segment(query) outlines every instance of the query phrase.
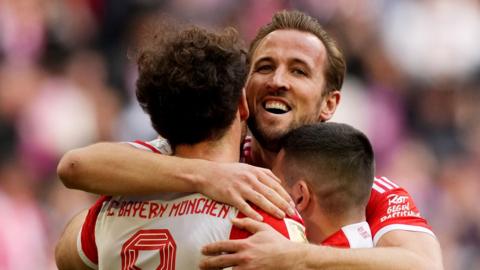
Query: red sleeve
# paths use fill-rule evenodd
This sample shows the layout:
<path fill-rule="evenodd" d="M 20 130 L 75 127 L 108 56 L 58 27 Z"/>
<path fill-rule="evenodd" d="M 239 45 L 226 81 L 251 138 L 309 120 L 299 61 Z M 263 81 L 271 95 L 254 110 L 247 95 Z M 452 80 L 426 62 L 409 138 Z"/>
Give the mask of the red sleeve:
<path fill-rule="evenodd" d="M 381 236 L 390 231 L 397 230 L 402 230 L 424 232 L 433 235 L 431 228 L 420 214 L 411 196 L 406 190 L 384 177 L 374 179 L 371 196 L 367 206 L 366 213 L 367 222 L 369 223 L 375 246 Z"/>
<path fill-rule="evenodd" d="M 80 245 L 79 250 L 80 256 L 85 263 L 91 267 L 91 264 L 98 265 L 98 253 L 96 244 L 95 239 L 95 226 L 98 215 L 102 207 L 104 202 L 110 200 L 111 197 L 101 196 L 96 202 L 89 210 L 81 230 L 79 240 Z"/>
<path fill-rule="evenodd" d="M 284 219 L 279 219 L 270 215 L 254 205 L 251 206 L 263 217 L 263 222 L 268 224 L 288 239 L 296 241 L 306 242 L 305 231 L 303 220 L 297 213 L 294 217 L 288 217 Z M 250 232 L 238 228 L 233 225 L 230 235 L 230 239 L 242 239 L 247 238 L 252 235 Z M 242 218 L 246 217 L 243 213 L 239 212 L 236 218 Z"/>

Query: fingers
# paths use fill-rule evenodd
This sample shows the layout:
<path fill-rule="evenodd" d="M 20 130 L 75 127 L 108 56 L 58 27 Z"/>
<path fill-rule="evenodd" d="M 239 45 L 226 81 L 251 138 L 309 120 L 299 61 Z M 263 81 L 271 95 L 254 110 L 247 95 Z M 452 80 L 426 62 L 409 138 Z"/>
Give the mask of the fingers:
<path fill-rule="evenodd" d="M 244 201 L 249 201 L 271 215 L 281 219 L 285 218 L 285 213 L 291 216 L 295 215 L 294 205 L 292 206 L 293 202 L 288 194 L 277 180 L 279 179 L 270 171 L 271 170 L 254 167 L 248 167 L 254 169 L 248 177 L 243 180 L 243 184 L 239 186 L 237 190 Z M 239 200 L 235 206 L 243 213 L 247 216 L 257 220 L 261 220 L 256 212 L 254 213 L 252 207 L 245 205 L 241 205 Z"/>
<path fill-rule="evenodd" d="M 268 182 L 264 182 L 262 180 L 264 179 L 260 178 L 259 180 L 274 190 L 284 199 L 289 203 L 291 207 L 295 208 L 295 205 L 291 197 L 281 185 L 282 181 L 275 175 L 274 175 L 272 171 L 267 169 L 264 169 L 264 173 L 266 174 L 275 181 L 270 185 L 269 186 Z"/>
<path fill-rule="evenodd" d="M 295 206 L 294 202 L 286 191 L 276 179 L 278 179 L 270 170 L 264 169 L 263 174 L 258 177 L 259 183 L 257 181 L 256 187 L 257 191 L 265 197 L 265 198 L 270 204 L 259 202 L 259 204 L 255 203 L 258 206 L 270 214 L 275 215 L 272 211 L 271 205 L 275 206 L 275 211 L 281 210 L 284 213 L 286 213 L 291 216 L 296 215 L 294 210 Z"/>
<path fill-rule="evenodd" d="M 241 240 L 226 240 L 224 241 L 220 241 L 216 242 L 206 245 L 202 248 L 202 254 L 209 256 L 217 255 L 225 252 L 226 253 L 233 253 L 238 251 L 243 248 Z"/>
<path fill-rule="evenodd" d="M 263 221 L 263 216 L 253 209 L 251 205 L 246 202 L 243 198 L 239 196 L 236 196 L 232 198 L 232 205 L 233 205 L 240 210 L 239 211 L 243 213 L 244 215 L 248 217 L 259 221 Z M 247 199 L 246 197 L 246 199 L 252 202 L 253 204 L 258 205 L 255 201 Z"/>
<path fill-rule="evenodd" d="M 210 256 L 201 260 L 200 265 L 200 269 L 222 269 L 228 267 L 235 266 L 239 264 L 244 261 L 244 256 L 238 253 L 240 251 L 245 248 L 245 244 L 243 240 L 228 240 L 212 243 L 207 245 L 202 248 L 202 255 Z"/>
<path fill-rule="evenodd" d="M 225 255 L 220 255 L 211 257 L 207 257 L 201 260 L 199 265 L 200 269 L 205 270 L 223 269 L 224 268 L 238 265 L 240 261 L 237 254 L 223 254 Z"/>
<path fill-rule="evenodd" d="M 250 218 L 244 218 L 238 219 L 240 218 L 233 218 L 232 221 L 233 225 L 241 229 L 242 229 L 246 230 L 254 234 L 260 231 L 273 230 L 273 228 L 269 225 L 265 223 L 254 220 Z M 238 243 L 237 245 L 237 249 L 239 247 Z"/>
<path fill-rule="evenodd" d="M 282 187 L 278 178 L 270 170 L 245 164 L 229 164 L 228 166 L 216 164 L 219 166 L 218 171 L 223 173 L 223 178 L 228 179 L 225 185 L 218 186 L 218 182 L 215 182 L 216 187 L 212 188 L 212 183 L 205 181 L 203 185 L 200 185 L 199 191 L 212 198 L 232 205 L 239 209 L 242 213 L 249 217 L 259 221 L 263 220 L 262 216 L 254 210 L 252 206 L 246 202 L 250 202 L 271 215 L 281 219 L 285 217 L 285 213 L 291 216 L 295 215 L 293 202 L 288 194 Z"/>
<path fill-rule="evenodd" d="M 259 186 L 253 189 L 245 191 L 244 195 L 245 199 L 262 209 L 266 212 L 280 219 L 282 219 L 285 217 L 285 213 L 262 194 L 254 190 L 257 189 L 262 189 L 264 186 L 261 184 L 255 184 L 255 186 Z M 250 217 L 247 214 L 243 213 L 247 216 Z M 254 218 L 254 219 L 259 220 L 259 219 Z"/>

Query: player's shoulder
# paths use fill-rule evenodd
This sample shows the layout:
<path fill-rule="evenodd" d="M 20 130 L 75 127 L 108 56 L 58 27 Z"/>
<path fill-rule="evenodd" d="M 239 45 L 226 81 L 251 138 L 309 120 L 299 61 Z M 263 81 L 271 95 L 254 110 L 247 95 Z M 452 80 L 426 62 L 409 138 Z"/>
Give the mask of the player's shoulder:
<path fill-rule="evenodd" d="M 387 209 L 393 205 L 399 205 L 408 204 L 412 207 L 416 206 L 415 205 L 414 200 L 410 193 L 405 189 L 395 182 L 386 177 L 382 176 L 383 177 L 375 177 L 372 185 L 371 194 L 370 198 L 367 205 L 367 214 L 375 212 L 380 209 Z"/>
<path fill-rule="evenodd" d="M 380 176 L 378 177 L 374 177 L 373 183 L 372 186 L 372 195 L 375 194 L 380 194 L 389 193 L 396 190 L 404 190 L 402 187 L 390 179 L 384 176 Z"/>
<path fill-rule="evenodd" d="M 160 154 L 169 155 L 171 155 L 173 152 L 169 143 L 167 140 L 159 136 L 158 138 L 149 141 L 137 140 L 130 142 L 125 142 L 128 144 L 138 149 L 149 151 Z"/>

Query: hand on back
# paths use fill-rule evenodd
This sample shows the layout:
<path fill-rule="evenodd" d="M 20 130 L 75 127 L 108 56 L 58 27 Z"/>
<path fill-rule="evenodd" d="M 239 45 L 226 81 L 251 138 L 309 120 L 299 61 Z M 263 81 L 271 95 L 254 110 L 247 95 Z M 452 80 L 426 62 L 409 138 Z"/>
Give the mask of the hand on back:
<path fill-rule="evenodd" d="M 233 270 L 273 269 L 271 270 L 291 269 L 301 261 L 303 249 L 301 248 L 303 245 L 289 240 L 282 235 L 267 224 L 253 220 L 249 218 L 233 219 L 232 221 L 235 226 L 253 233 L 253 235 L 246 239 L 221 241 L 207 245 L 202 249 L 202 253 L 207 256 L 200 262 L 200 269 L 204 270 L 211 269 L 219 269 L 233 266 Z"/>
<path fill-rule="evenodd" d="M 273 216 L 280 218 L 284 218 L 286 213 L 289 215 L 294 215 L 294 204 L 287 192 L 282 187 L 278 178 L 268 169 L 253 166 L 241 163 L 223 163 L 209 162 L 210 166 L 206 166 L 203 172 L 203 180 L 199 182 L 197 191 L 218 201 L 232 205 L 248 217 L 261 221 L 262 217 L 252 207 L 249 202 L 257 206 Z"/>

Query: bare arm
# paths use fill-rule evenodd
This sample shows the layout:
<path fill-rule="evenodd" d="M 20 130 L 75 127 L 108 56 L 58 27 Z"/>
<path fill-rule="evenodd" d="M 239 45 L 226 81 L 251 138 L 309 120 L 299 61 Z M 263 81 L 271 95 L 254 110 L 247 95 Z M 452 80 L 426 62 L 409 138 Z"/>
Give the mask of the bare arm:
<path fill-rule="evenodd" d="M 56 172 L 67 188 L 79 189 L 93 193 L 113 195 L 150 194 L 161 192 L 199 192 L 219 201 L 232 205 L 248 216 L 260 220 L 261 216 L 246 202 L 250 201 L 267 212 L 278 217 L 283 217 L 285 212 L 293 212 L 293 207 L 288 202 L 292 200 L 281 186 L 278 179 L 270 170 L 239 163 L 219 163 L 197 159 L 185 159 L 172 156 L 162 155 L 136 149 L 129 145 L 113 143 L 99 143 L 67 152 L 61 159 Z"/>
<path fill-rule="evenodd" d="M 311 249 L 306 251 L 307 262 L 310 262 L 305 269 L 358 269 L 363 270 L 372 269 L 390 269 L 394 270 L 423 269 L 442 270 L 443 266 L 440 247 L 436 239 L 432 236 L 426 233 L 405 231 L 398 230 L 389 232 L 380 238 L 377 247 L 369 249 L 340 249 L 324 247 L 315 247 L 320 250 Z"/>
<path fill-rule="evenodd" d="M 380 247 L 368 249 L 343 249 L 307 244 L 301 244 L 290 242 L 267 226 L 250 219 L 234 220 L 235 225 L 246 229 L 255 234 L 245 240 L 233 240 L 214 243 L 206 246 L 203 250 L 205 255 L 215 255 L 224 252 L 232 253 L 205 258 L 201 264 L 201 269 L 214 269 L 220 267 L 236 266 L 235 270 L 250 269 L 270 269 L 274 270 L 289 269 L 385 269 L 399 270 L 414 269 L 426 269 L 439 270 L 443 269 L 440 247 L 436 239 L 425 233 L 402 231 L 393 231 L 383 235 L 379 242 Z"/>
<path fill-rule="evenodd" d="M 190 159 L 182 163 L 180 158 L 162 155 L 136 149 L 128 144 L 106 143 L 98 143 L 93 145 L 69 151 L 61 159 L 57 168 L 57 173 L 66 187 L 99 194 L 118 195 L 145 195 L 161 191 L 182 192 L 194 192 L 198 183 L 198 177 L 189 171 Z M 169 181 L 159 181 L 162 179 L 169 179 Z"/>
<path fill-rule="evenodd" d="M 87 267 L 83 262 L 80 257 L 77 250 L 77 238 L 81 227 L 85 219 L 88 210 L 85 210 L 75 216 L 66 227 L 59 241 L 56 246 L 55 251 L 55 258 L 57 266 L 59 270 L 91 270 L 91 268 Z"/>

